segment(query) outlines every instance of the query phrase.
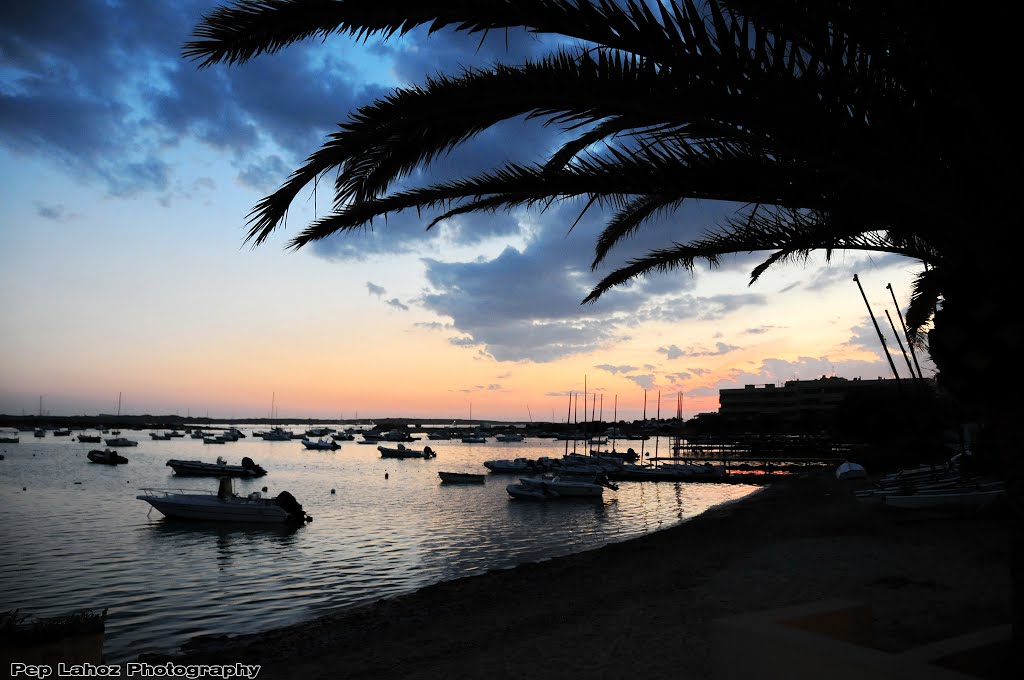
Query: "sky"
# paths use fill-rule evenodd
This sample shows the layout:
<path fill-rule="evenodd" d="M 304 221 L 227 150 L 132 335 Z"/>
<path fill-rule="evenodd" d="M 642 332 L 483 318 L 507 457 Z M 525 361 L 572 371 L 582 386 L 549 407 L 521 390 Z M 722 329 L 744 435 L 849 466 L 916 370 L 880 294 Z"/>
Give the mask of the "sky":
<path fill-rule="evenodd" d="M 256 249 L 245 242 L 247 214 L 358 108 L 398 87 L 417 85 L 433 74 L 545 54 L 553 40 L 513 32 L 485 38 L 444 31 L 360 42 L 341 36 L 298 44 L 240 66 L 199 69 L 180 52 L 201 18 L 220 3 L 210 1 L 12 0 L 0 7 L 0 413 L 67 415 L 114 413 L 247 418 L 463 418 L 522 421 L 565 421 L 575 393 L 574 418 L 633 419 L 658 415 L 674 417 L 679 394 L 684 417 L 718 410 L 718 390 L 829 376 L 872 379 L 893 375 L 853 275 L 857 274 L 902 378 L 910 375 L 885 312 L 900 326 L 893 294 L 904 312 L 919 264 L 903 258 L 851 252 L 773 268 L 750 286 L 749 272 L 766 254 L 744 254 L 711 269 L 652 275 L 580 305 L 594 283 L 615 266 L 654 247 L 689 240 L 722 223 L 731 207 L 706 201 L 687 203 L 611 253 L 609 266 L 591 272 L 594 242 L 606 215 L 590 209 L 574 227 L 583 203 L 457 217 L 427 232 L 428 215 L 398 214 L 363 231 L 333 237 L 298 251 L 286 249 L 287 239 L 330 207 L 330 186 L 310 187 L 290 209 L 287 225 Z M 516 162 L 538 162 L 563 132 L 530 120 L 498 124 L 409 179 L 419 184 Z M 930 360 L 918 353 L 926 377 L 935 373 Z"/>

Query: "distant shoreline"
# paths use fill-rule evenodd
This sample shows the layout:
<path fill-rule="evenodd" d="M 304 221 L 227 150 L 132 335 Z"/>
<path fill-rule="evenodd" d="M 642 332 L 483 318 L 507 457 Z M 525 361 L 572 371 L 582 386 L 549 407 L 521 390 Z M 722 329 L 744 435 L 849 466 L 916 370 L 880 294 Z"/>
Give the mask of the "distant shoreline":
<path fill-rule="evenodd" d="M 523 424 L 523 421 L 511 421 L 450 418 L 412 418 L 400 417 L 378 418 L 279 418 L 257 417 L 228 418 L 206 417 L 186 417 L 175 415 L 119 415 L 101 414 L 93 416 L 49 416 L 0 414 L 0 427 L 32 427 L 62 426 L 94 429 L 98 425 L 126 427 L 136 426 L 142 429 L 173 427 L 180 428 L 193 425 L 229 424 L 294 426 L 316 424 L 326 424 L 351 426 L 372 423 L 379 425 L 407 426 L 432 425 L 453 425 L 466 426 Z M 564 426 L 564 423 L 536 422 L 532 426 Z"/>

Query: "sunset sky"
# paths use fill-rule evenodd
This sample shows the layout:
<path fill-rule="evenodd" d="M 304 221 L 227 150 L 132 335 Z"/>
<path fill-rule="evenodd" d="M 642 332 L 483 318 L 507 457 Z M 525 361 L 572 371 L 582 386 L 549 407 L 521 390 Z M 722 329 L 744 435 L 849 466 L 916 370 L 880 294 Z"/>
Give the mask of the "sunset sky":
<path fill-rule="evenodd" d="M 909 375 L 884 311 L 899 325 L 888 284 L 905 310 L 917 262 L 842 252 L 830 262 L 780 266 L 749 287 L 749 272 L 765 255 L 753 253 L 712 270 L 651 276 L 581 307 L 580 301 L 607 269 L 591 272 L 594 239 L 602 224 L 601 210 L 590 210 L 573 230 L 582 203 L 458 218 L 425 233 L 428 215 L 400 214 L 368 231 L 334 237 L 298 252 L 284 250 L 287 239 L 330 206 L 329 182 L 294 205 L 287 226 L 256 250 L 243 242 L 248 211 L 277 187 L 351 111 L 398 86 L 421 83 L 428 74 L 546 53 L 552 40 L 511 33 L 481 39 L 446 31 L 362 43 L 343 37 L 305 43 L 241 66 L 198 69 L 179 55 L 197 22 L 217 2 L 137 2 L 18 0 L 0 3 L 0 332 L 0 413 L 64 415 L 114 413 L 122 394 L 121 412 L 241 418 L 274 415 L 284 418 L 387 417 L 564 420 L 570 391 L 598 394 L 605 418 L 631 419 L 654 414 L 660 390 L 663 416 L 675 413 L 676 393 L 683 393 L 684 416 L 718 410 L 718 389 L 822 377 L 893 377 L 853 276 L 858 274 L 902 377 Z M 425 171 L 434 179 L 492 167 L 509 160 L 534 163 L 557 142 L 559 129 L 514 120 L 492 129 Z M 654 247 L 692 238 L 722 219 L 730 207 L 698 202 L 648 228 L 610 257 L 613 266 Z M 919 355 L 926 376 L 933 372 L 931 362 Z"/>

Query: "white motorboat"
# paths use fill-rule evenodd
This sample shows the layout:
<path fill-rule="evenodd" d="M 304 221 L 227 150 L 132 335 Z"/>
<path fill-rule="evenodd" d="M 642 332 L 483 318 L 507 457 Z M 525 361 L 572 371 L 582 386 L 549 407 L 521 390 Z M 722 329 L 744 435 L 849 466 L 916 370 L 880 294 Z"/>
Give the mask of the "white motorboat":
<path fill-rule="evenodd" d="M 103 451 L 97 450 L 92 450 L 87 453 L 87 457 L 92 463 L 112 465 L 124 464 L 128 463 L 128 459 L 115 451 L 108 449 Z"/>
<path fill-rule="evenodd" d="M 608 482 L 607 477 L 600 475 L 593 477 L 580 477 L 576 478 L 559 475 L 554 477 L 524 478 L 519 479 L 519 484 L 527 489 L 538 489 L 548 492 L 553 492 L 559 497 L 578 497 L 599 498 L 603 496 L 604 487 L 617 490 L 617 486 Z"/>
<path fill-rule="evenodd" d="M 107 446 L 122 447 L 130 447 L 137 446 L 139 442 L 123 437 L 116 437 L 104 440 Z"/>
<path fill-rule="evenodd" d="M 264 468 L 254 463 L 250 457 L 243 457 L 241 465 L 228 465 L 223 457 L 218 457 L 216 463 L 209 463 L 193 460 L 184 460 L 172 459 L 167 461 L 166 465 L 172 467 L 176 475 L 187 476 L 252 477 L 264 476 L 267 472 Z"/>
<path fill-rule="evenodd" d="M 265 498 L 257 491 L 243 497 L 234 493 L 231 477 L 222 477 L 217 494 L 205 491 L 143 488 L 144 493 L 136 498 L 145 501 L 168 518 L 176 519 L 258 523 L 286 523 L 301 524 L 313 519 L 304 512 L 302 507 L 290 493 L 283 491 L 275 498 Z"/>
<path fill-rule="evenodd" d="M 537 500 L 552 500 L 559 497 L 558 493 L 546 487 L 528 487 L 521 484 L 509 484 L 506 488 L 507 492 L 511 497 L 516 499 Z"/>
<path fill-rule="evenodd" d="M 417 450 L 406 448 L 403 444 L 398 444 L 397 448 L 391 448 L 379 445 L 376 447 L 381 454 L 381 458 L 429 458 L 436 457 L 437 454 L 428 446 L 421 450 Z"/>

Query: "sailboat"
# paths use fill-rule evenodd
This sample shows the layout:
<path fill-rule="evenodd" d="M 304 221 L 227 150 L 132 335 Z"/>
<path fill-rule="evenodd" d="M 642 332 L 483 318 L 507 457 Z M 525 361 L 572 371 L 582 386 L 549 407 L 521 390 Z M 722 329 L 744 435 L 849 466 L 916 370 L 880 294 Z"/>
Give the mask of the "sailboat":
<path fill-rule="evenodd" d="M 474 430 L 460 439 L 464 443 L 486 443 L 487 439 L 485 435 L 477 430 Z M 470 414 L 469 419 L 471 427 L 473 423 L 472 410 L 472 403 L 470 403 Z"/>

